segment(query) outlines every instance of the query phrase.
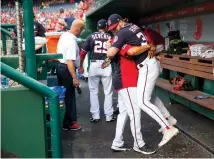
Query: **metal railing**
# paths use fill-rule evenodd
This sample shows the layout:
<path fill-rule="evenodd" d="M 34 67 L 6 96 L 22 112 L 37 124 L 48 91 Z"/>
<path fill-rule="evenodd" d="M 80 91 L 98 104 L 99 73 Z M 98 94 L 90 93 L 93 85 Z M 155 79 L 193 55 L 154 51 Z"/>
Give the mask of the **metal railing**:
<path fill-rule="evenodd" d="M 49 99 L 49 106 L 51 119 L 50 123 L 51 133 L 51 147 L 52 157 L 55 158 L 61 158 L 62 156 L 62 152 L 61 133 L 60 116 L 59 101 L 57 93 L 52 90 L 45 85 L 44 85 L 37 81 L 21 73 L 9 66 L 1 62 L 1 74 L 15 81 L 32 90 L 36 92 Z"/>

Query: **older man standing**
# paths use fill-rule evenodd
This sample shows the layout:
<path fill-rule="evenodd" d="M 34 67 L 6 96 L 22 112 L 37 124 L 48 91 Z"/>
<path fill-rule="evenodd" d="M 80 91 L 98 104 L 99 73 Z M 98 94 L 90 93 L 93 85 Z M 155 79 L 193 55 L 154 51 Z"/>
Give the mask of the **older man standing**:
<path fill-rule="evenodd" d="M 57 53 L 62 53 L 63 55 L 63 59 L 60 59 L 57 67 L 57 71 L 58 83 L 66 88 L 65 97 L 65 104 L 66 110 L 63 122 L 63 129 L 66 130 L 78 130 L 82 127 L 78 125 L 77 120 L 76 106 L 75 91 L 75 87 L 79 87 L 79 81 L 77 77 L 75 69 L 79 67 L 79 48 L 77 44 L 77 37 L 82 31 L 84 27 L 84 21 L 78 19 L 73 22 L 69 32 L 66 32 L 62 34 L 59 40 L 57 48 Z"/>

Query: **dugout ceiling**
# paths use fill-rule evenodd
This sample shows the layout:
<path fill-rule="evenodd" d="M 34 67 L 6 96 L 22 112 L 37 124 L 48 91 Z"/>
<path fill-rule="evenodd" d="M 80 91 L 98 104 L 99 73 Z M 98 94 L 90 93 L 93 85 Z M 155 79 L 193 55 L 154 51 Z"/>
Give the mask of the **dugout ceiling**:
<path fill-rule="evenodd" d="M 112 0 L 112 1 L 88 15 L 88 17 L 95 19 L 106 18 L 111 14 L 116 13 L 120 14 L 124 17 L 127 17 L 133 19 L 141 17 L 152 12 L 154 12 L 161 9 L 169 7 L 173 5 L 177 5 L 188 0 Z"/>
<path fill-rule="evenodd" d="M 160 13 L 166 11 L 175 10 L 175 9 L 193 5 L 203 3 L 211 0 L 111 0 L 107 3 L 99 8 L 95 10 L 91 13 L 87 15 L 87 17 L 97 21 L 98 20 L 102 18 L 108 18 L 109 15 L 115 13 L 121 14 L 124 17 L 131 19 L 131 21 L 137 22 L 140 18 L 156 13 Z"/>

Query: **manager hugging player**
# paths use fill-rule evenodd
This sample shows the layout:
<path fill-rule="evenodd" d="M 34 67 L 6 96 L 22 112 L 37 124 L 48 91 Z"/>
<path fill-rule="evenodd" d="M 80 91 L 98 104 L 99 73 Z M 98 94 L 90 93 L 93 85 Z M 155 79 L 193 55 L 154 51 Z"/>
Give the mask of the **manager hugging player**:
<path fill-rule="evenodd" d="M 149 34 L 145 34 L 137 25 L 131 23 L 127 23 L 119 14 L 112 14 L 108 19 L 108 30 L 113 33 L 114 37 L 103 46 L 108 48 L 106 52 L 107 57 L 102 64 L 103 69 L 107 67 L 112 63 L 114 66 L 114 71 L 112 81 L 114 90 L 118 92 L 118 101 L 119 113 L 117 118 L 116 133 L 112 144 L 111 149 L 115 151 L 123 151 L 130 150 L 130 147 L 125 147 L 123 139 L 123 132 L 128 116 L 130 119 L 130 125 L 132 134 L 134 141 L 133 150 L 145 154 L 153 154 L 156 150 L 152 148 L 144 142 L 141 131 L 141 109 L 145 112 L 157 122 L 162 127 L 158 130 L 164 135 L 158 146 L 160 147 L 164 145 L 180 132 L 173 126 L 176 125 L 177 121 L 168 111 L 161 100 L 153 92 L 157 80 L 162 71 L 159 61 L 154 57 L 155 47 L 150 36 L 148 39 Z"/>

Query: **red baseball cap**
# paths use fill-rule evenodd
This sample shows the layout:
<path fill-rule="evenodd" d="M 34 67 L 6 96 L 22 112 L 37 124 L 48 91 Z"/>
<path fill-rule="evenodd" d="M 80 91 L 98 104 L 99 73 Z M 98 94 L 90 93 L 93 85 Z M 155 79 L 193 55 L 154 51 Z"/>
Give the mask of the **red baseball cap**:
<path fill-rule="evenodd" d="M 122 20 L 122 17 L 118 14 L 112 14 L 108 19 L 108 29 L 109 31 L 112 30 L 118 26 L 116 25 L 118 25 L 120 20 Z"/>

